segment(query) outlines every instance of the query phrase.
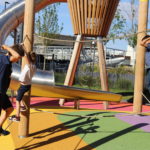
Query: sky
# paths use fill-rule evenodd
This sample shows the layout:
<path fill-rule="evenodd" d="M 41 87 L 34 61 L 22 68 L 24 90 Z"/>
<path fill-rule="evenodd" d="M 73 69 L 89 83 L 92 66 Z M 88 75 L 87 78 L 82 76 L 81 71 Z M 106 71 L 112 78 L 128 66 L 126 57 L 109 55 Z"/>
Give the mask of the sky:
<path fill-rule="evenodd" d="M 60 8 L 58 10 L 59 24 L 62 24 L 63 22 L 63 27 L 64 27 L 62 32 L 61 33 L 61 34 L 68 35 L 73 35 L 73 29 L 71 21 L 68 7 L 67 3 L 61 3 Z M 127 41 L 123 40 L 115 40 L 115 43 L 111 41 L 105 46 L 118 49 L 122 49 L 124 50 L 126 49 L 128 44 Z M 129 16 L 127 15 L 130 10 L 129 11 L 130 6 L 129 8 L 129 2 L 132 0 L 120 0 L 119 7 L 125 9 L 125 11 L 123 12 L 125 12 L 124 16 L 127 17 Z M 2 12 L 5 8 L 5 4 L 6 0 L 0 0 L 0 12 Z M 6 4 L 7 9 L 11 4 L 12 6 L 14 2 L 18 0 L 8 0 L 6 1 L 10 3 L 9 4 Z M 138 0 L 136 0 L 136 1 L 138 5 Z M 7 41 L 9 41 L 8 39 Z M 137 9 L 138 11 L 138 8 Z M 128 27 L 128 24 L 127 25 Z"/>

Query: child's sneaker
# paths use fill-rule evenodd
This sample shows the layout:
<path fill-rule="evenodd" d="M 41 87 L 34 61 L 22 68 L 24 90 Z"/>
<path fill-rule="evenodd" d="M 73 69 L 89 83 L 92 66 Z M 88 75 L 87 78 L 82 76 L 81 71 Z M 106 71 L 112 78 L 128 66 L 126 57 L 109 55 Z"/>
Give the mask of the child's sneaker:
<path fill-rule="evenodd" d="M 19 122 L 20 121 L 20 117 L 18 117 L 14 115 L 10 117 L 9 116 L 9 120 L 13 121 L 14 122 Z"/>
<path fill-rule="evenodd" d="M 5 136 L 10 134 L 10 132 L 6 130 L 3 130 L 1 127 L 0 130 L 0 137 L 1 135 Z"/>
<path fill-rule="evenodd" d="M 20 110 L 21 112 L 25 112 L 27 110 L 25 106 L 21 106 Z"/>

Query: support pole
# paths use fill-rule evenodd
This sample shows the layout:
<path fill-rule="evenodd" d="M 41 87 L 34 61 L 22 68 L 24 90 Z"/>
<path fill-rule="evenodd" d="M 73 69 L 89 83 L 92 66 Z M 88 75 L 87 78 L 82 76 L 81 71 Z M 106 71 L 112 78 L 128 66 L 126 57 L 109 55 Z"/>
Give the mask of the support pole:
<path fill-rule="evenodd" d="M 136 60 L 135 73 L 135 77 L 134 94 L 133 111 L 133 112 L 138 114 L 139 113 L 142 111 L 142 95 L 144 83 L 144 75 L 145 59 L 145 48 L 140 45 L 141 40 L 146 34 L 146 32 L 143 32 L 141 31 L 146 31 L 147 29 L 148 13 L 148 4 L 149 0 L 140 0 L 139 5 L 139 17 L 138 28 L 138 32 L 141 32 L 143 33 L 139 33 L 137 39 L 137 47 Z"/>
<path fill-rule="evenodd" d="M 82 39 L 83 38 L 82 35 L 78 35 L 75 43 L 74 48 L 70 62 L 67 73 L 65 80 L 64 85 L 68 86 L 72 86 L 74 80 L 75 74 L 77 67 L 80 55 L 81 50 L 83 43 L 80 42 Z M 60 99 L 59 102 L 60 106 L 61 106 L 63 105 L 65 101 L 64 99 Z"/>
<path fill-rule="evenodd" d="M 34 15 L 35 17 L 34 10 L 34 5 L 35 1 L 33 0 L 25 0 L 25 7 L 24 24 L 24 44 L 26 48 L 27 53 L 28 52 L 32 51 L 33 47 L 33 41 L 34 25 Z M 19 129 L 18 136 L 21 138 L 27 137 L 29 134 L 29 125 L 30 109 L 30 92 L 28 92 L 23 98 L 23 102 L 24 100 L 26 107 L 27 105 L 27 111 L 23 113 L 21 113 L 21 120 L 19 124 Z M 26 64 L 25 60 L 23 57 L 22 63 L 22 67 Z"/>
<path fill-rule="evenodd" d="M 101 37 L 97 37 L 97 43 L 98 53 L 99 61 L 100 75 L 101 86 L 102 90 L 107 91 L 109 91 L 108 82 L 107 74 L 106 65 L 104 50 L 104 48 Z M 104 104 L 104 109 L 107 109 L 108 107 L 108 102 L 106 101 L 102 104 Z"/>
<path fill-rule="evenodd" d="M 14 29 L 14 44 L 18 43 L 17 42 L 17 29 Z"/>

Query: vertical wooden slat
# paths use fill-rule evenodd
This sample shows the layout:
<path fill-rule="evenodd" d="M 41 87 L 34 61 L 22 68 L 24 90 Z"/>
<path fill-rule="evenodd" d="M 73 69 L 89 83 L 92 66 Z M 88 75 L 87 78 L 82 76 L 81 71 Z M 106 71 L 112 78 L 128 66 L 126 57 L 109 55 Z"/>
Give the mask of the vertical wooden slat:
<path fill-rule="evenodd" d="M 102 7 L 105 9 L 100 13 L 103 14 L 102 19 L 103 17 L 102 22 L 99 29 L 98 30 L 98 34 L 100 34 L 104 25 L 104 23 L 107 11 L 110 11 L 108 10 L 109 0 L 105 0 Z"/>
<path fill-rule="evenodd" d="M 82 31 L 83 35 L 85 33 L 84 30 L 84 1 L 82 0 L 80 0 L 81 5 L 80 10 L 81 8 L 80 12 L 81 10 L 81 19 Z"/>
<path fill-rule="evenodd" d="M 77 31 L 76 35 L 77 34 L 79 33 L 79 25 L 77 13 L 77 7 L 76 0 L 72 0 L 73 4 L 72 2 L 73 7 L 72 8 L 74 12 L 75 19 L 75 23 Z"/>
<path fill-rule="evenodd" d="M 98 34 L 97 33 L 97 30 L 100 23 L 100 19 L 98 15 L 101 8 L 101 4 L 100 6 L 101 2 L 100 0 L 97 0 L 96 4 L 97 4 L 96 12 L 97 26 L 98 27 L 94 28 L 94 35 Z"/>
<path fill-rule="evenodd" d="M 100 6 L 101 6 L 98 13 L 98 18 L 100 19 L 97 29 L 96 28 L 97 33 L 95 34 L 98 34 L 100 30 L 100 28 L 103 22 L 104 16 L 103 18 L 104 14 L 105 6 L 106 1 L 101 1 Z"/>
<path fill-rule="evenodd" d="M 84 15 L 85 19 L 84 17 L 85 23 L 85 31 L 86 35 L 88 31 L 88 27 L 87 16 L 87 12 L 88 14 L 87 9 L 87 3 L 88 5 L 87 1 L 89 0 L 84 0 L 84 11 L 85 17 Z"/>
<path fill-rule="evenodd" d="M 117 1 L 119 0 L 110 0 L 110 5 L 108 6 L 108 10 L 109 10 L 106 15 L 104 23 L 103 28 L 101 32 L 102 37 L 103 36 L 106 36 L 109 30 L 109 28 L 111 24 L 115 11 L 113 11 L 117 9 L 115 9 L 116 7 L 116 3 L 118 5 Z"/>
<path fill-rule="evenodd" d="M 101 34 L 104 35 L 106 28 L 110 18 L 111 12 L 112 9 L 113 11 L 113 5 L 116 0 L 109 0 L 109 4 L 107 7 L 107 10 L 105 14 L 105 18 L 102 26 L 100 27 L 102 27 L 101 30 Z M 108 0 L 107 0 L 107 1 L 108 1 Z"/>
<path fill-rule="evenodd" d="M 91 33 L 89 34 L 94 35 L 94 28 L 96 28 L 96 21 L 95 23 L 96 19 L 96 11 L 95 13 L 96 9 L 96 0 L 93 0 L 93 4 L 92 13 L 92 24 Z"/>
<path fill-rule="evenodd" d="M 88 33 L 86 34 L 90 34 L 91 26 L 91 0 L 88 0 Z"/>
<path fill-rule="evenodd" d="M 75 19 L 73 9 L 72 0 L 69 0 L 68 3 L 69 8 L 71 16 L 71 19 L 74 25 L 73 26 L 74 33 L 76 33 L 77 32 L 75 23 Z"/>
<path fill-rule="evenodd" d="M 82 29 L 82 24 L 81 17 L 80 4 L 80 0 L 76 0 L 77 2 L 77 13 L 79 26 L 79 32 L 77 33 L 81 34 L 82 32 L 81 33 Z"/>
<path fill-rule="evenodd" d="M 114 2 L 113 8 L 112 10 L 111 8 L 110 17 L 107 23 L 105 31 L 103 34 L 105 37 L 107 35 L 109 31 L 109 27 L 110 27 L 115 14 L 119 1 L 120 0 L 116 0 L 116 2 Z"/>

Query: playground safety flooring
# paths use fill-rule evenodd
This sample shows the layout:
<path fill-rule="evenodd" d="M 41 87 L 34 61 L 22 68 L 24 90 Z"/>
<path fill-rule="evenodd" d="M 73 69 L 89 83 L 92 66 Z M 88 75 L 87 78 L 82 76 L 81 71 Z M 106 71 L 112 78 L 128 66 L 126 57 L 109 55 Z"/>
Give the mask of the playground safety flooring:
<path fill-rule="evenodd" d="M 11 134 L 7 136 L 0 136 L 0 150 L 128 150 L 148 150 L 150 146 L 150 117 L 148 112 L 147 115 L 133 115 L 129 113 L 132 112 L 132 103 L 128 103 L 124 102 L 120 103 L 111 103 L 108 110 L 106 111 L 103 110 L 103 104 L 101 101 L 97 101 L 81 100 L 80 105 L 81 109 L 77 110 L 73 109 L 74 102 L 68 100 L 63 107 L 59 107 L 58 103 L 58 99 L 54 99 L 41 97 L 32 97 L 31 102 L 31 108 L 36 108 L 43 111 L 36 111 L 35 109 L 31 109 L 30 122 L 29 137 L 20 139 L 18 136 L 18 123 L 12 123 L 9 128 Z M 147 112 L 150 111 L 150 106 L 143 105 L 143 112 Z M 8 123 L 6 123 L 5 126 L 6 127 Z"/>

